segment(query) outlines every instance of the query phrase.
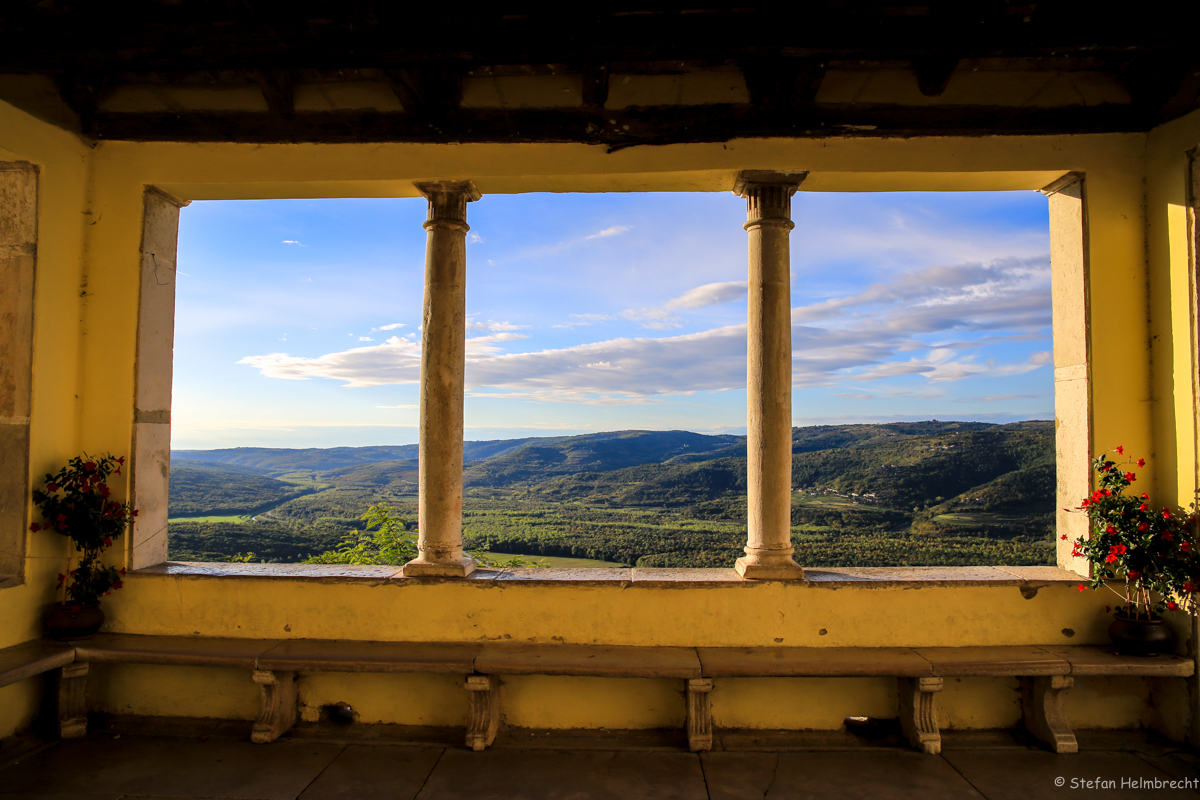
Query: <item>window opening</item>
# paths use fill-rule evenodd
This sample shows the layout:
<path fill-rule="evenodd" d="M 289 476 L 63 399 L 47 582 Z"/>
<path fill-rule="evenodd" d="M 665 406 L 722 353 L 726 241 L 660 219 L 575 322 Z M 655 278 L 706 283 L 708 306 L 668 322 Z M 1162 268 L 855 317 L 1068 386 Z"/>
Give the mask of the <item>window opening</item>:
<path fill-rule="evenodd" d="M 730 194 L 488 195 L 468 207 L 464 539 L 468 552 L 498 562 L 577 566 L 730 567 L 745 545 L 746 202 Z M 1053 563 L 1054 452 L 1047 200 L 1037 193 L 799 193 L 793 198 L 792 275 L 794 468 L 793 538 L 801 565 L 814 566 Z M 198 201 L 181 212 L 172 456 L 170 559 L 293 562 L 341 548 L 354 535 L 361 554 L 401 553 L 416 525 L 417 424 L 425 200 Z M 393 525 L 382 539 L 361 515 L 375 502 L 389 503 Z"/>

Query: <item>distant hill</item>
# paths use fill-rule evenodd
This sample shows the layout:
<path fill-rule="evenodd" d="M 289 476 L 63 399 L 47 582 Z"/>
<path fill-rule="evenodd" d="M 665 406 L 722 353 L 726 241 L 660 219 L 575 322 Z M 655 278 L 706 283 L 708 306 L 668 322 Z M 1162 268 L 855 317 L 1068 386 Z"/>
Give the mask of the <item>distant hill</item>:
<path fill-rule="evenodd" d="M 309 493 L 309 489 L 262 475 L 257 469 L 238 465 L 226 465 L 179 459 L 172 459 L 169 492 L 169 516 L 186 516 L 252 514 L 269 506 Z"/>
<path fill-rule="evenodd" d="M 514 483 L 540 481 L 554 476 L 584 472 L 603 472 L 647 464 L 659 464 L 681 455 L 693 459 L 712 458 L 715 451 L 740 443 L 743 437 L 728 435 L 706 435 L 683 431 L 620 431 L 567 437 L 556 441 L 539 440 L 490 459 L 473 464 L 464 470 L 464 486 L 506 486 Z"/>

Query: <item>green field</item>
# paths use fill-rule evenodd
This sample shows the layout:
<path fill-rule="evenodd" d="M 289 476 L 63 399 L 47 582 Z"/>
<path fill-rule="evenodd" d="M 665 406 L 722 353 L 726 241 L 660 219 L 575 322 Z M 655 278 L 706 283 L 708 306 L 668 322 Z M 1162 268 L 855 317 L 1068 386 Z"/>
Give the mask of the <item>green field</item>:
<path fill-rule="evenodd" d="M 626 565 L 600 560 L 577 558 L 548 556 L 544 557 L 536 557 L 510 553 L 502 553 L 490 551 L 474 551 L 472 555 L 480 555 L 491 560 L 504 561 L 515 557 L 528 561 L 532 559 L 545 564 L 546 567 L 559 568 L 618 568 Z"/>

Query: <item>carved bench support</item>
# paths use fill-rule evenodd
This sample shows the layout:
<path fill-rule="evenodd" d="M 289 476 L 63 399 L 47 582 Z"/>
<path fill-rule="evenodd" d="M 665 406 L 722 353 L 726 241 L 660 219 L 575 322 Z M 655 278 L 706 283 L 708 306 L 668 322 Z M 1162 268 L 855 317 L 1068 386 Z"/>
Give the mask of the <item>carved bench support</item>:
<path fill-rule="evenodd" d="M 57 711 L 59 735 L 63 738 L 76 738 L 85 736 L 87 727 L 86 686 L 90 666 L 88 662 L 75 662 L 63 666 L 57 673 Z"/>
<path fill-rule="evenodd" d="M 1055 753 L 1078 753 L 1077 740 L 1070 728 L 1065 713 L 1064 704 L 1066 691 L 1073 687 L 1074 680 L 1071 676 L 1053 675 L 1052 676 L 1022 677 L 1022 703 L 1025 727 L 1030 733 L 1043 742 Z"/>
<path fill-rule="evenodd" d="M 498 678 L 494 675 L 471 675 L 466 677 L 466 688 L 468 692 L 468 724 L 466 736 L 466 746 L 476 751 L 482 751 L 494 741 L 498 727 L 500 702 L 499 704 Z"/>
<path fill-rule="evenodd" d="M 687 731 L 690 751 L 695 752 L 705 752 L 711 750 L 713 741 L 710 694 L 713 688 L 712 679 L 687 679 Z"/>
<path fill-rule="evenodd" d="M 267 743 L 272 742 L 292 727 L 295 723 L 297 715 L 297 687 L 295 671 L 287 670 L 274 671 L 262 670 L 253 670 L 253 680 L 261 687 L 261 702 L 259 715 L 252 729 L 251 741 L 255 743 Z"/>
<path fill-rule="evenodd" d="M 939 677 L 899 678 L 900 719 L 902 731 L 910 743 L 916 748 L 927 754 L 939 754 L 941 750 L 941 738 L 936 715 L 935 694 L 943 689 L 943 679 Z"/>

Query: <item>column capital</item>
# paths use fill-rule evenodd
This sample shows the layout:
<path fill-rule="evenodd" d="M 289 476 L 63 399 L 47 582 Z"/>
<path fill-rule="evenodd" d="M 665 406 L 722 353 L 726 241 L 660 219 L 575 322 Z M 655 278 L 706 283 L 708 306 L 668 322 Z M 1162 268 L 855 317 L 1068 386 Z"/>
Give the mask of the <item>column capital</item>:
<path fill-rule="evenodd" d="M 767 170 L 743 170 L 738 175 L 733 189 L 734 193 L 747 199 L 747 227 L 760 224 L 767 220 L 777 221 L 791 228 L 790 198 L 808 175 L 807 171 L 791 172 Z"/>
<path fill-rule="evenodd" d="M 423 225 L 427 228 L 438 223 L 460 226 L 466 226 L 466 203 L 481 199 L 481 194 L 470 180 L 461 181 L 443 180 L 417 182 L 413 184 L 428 201 L 428 213 L 427 222 Z"/>

